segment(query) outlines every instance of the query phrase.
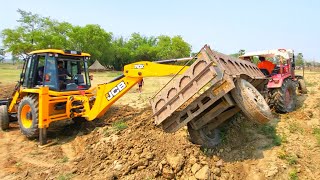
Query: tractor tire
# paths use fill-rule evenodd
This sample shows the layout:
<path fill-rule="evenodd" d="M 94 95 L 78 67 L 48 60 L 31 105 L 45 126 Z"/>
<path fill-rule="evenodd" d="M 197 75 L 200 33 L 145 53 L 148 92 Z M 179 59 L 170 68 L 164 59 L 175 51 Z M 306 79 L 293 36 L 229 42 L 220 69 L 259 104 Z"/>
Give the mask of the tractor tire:
<path fill-rule="evenodd" d="M 19 104 L 18 111 L 18 121 L 21 131 L 26 137 L 31 138 L 35 138 L 39 136 L 39 132 L 38 123 L 39 122 L 38 117 L 39 113 L 38 102 L 38 98 L 35 96 L 27 96 L 23 98 Z"/>
<path fill-rule="evenodd" d="M 212 148 L 219 144 L 221 141 L 220 133 L 219 129 L 216 129 L 209 131 L 204 128 L 197 130 L 193 129 L 191 125 L 188 122 L 188 130 L 190 138 L 190 140 L 192 143 L 200 145 L 207 148 Z"/>
<path fill-rule="evenodd" d="M 296 95 L 296 86 L 295 82 L 290 79 L 285 79 L 281 87 L 274 90 L 272 96 L 272 98 L 274 102 L 274 107 L 277 113 L 286 113 L 291 112 L 295 109 L 296 105 L 297 98 Z"/>
<path fill-rule="evenodd" d="M 6 105 L 2 105 L 1 107 L 0 105 L 0 129 L 3 131 L 7 130 L 9 127 L 9 117 L 7 109 L 7 106 Z"/>
<path fill-rule="evenodd" d="M 247 81 L 243 79 L 238 79 L 235 83 L 235 87 L 231 92 L 233 98 L 237 105 L 241 110 L 244 115 L 250 120 L 257 123 L 263 124 L 268 122 L 273 119 L 273 116 L 269 106 L 268 105 L 264 98 L 254 86 Z"/>
<path fill-rule="evenodd" d="M 302 94 L 307 94 L 307 89 L 304 79 L 298 79 L 298 92 Z"/>

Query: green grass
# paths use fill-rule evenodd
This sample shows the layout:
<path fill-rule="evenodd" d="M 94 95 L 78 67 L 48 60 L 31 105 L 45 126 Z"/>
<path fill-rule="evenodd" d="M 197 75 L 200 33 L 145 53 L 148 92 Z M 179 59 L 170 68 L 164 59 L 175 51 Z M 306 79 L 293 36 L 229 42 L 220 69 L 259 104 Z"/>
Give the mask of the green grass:
<path fill-rule="evenodd" d="M 272 144 L 276 146 L 280 146 L 283 141 L 283 138 L 281 136 L 277 135 L 277 133 L 275 127 L 271 125 L 267 124 L 266 125 L 262 125 L 259 130 L 261 134 L 262 134 L 268 137 L 269 138 L 271 138 L 273 142 Z"/>
<path fill-rule="evenodd" d="M 288 128 L 291 134 L 292 133 L 298 133 L 296 132 L 300 133 L 304 133 L 304 130 L 298 123 L 294 122 L 292 123 L 290 123 Z"/>
<path fill-rule="evenodd" d="M 313 134 L 317 140 L 318 146 L 320 146 L 320 128 L 314 128 L 313 130 Z"/>
<path fill-rule="evenodd" d="M 283 160 L 286 160 L 289 165 L 294 165 L 298 163 L 298 159 L 297 161 L 298 157 L 296 155 L 292 155 L 285 152 L 283 152 L 277 156 L 279 157 L 279 158 Z"/>
<path fill-rule="evenodd" d="M 117 121 L 112 124 L 112 127 L 117 131 L 121 131 L 127 128 L 129 126 L 122 120 L 118 121 Z"/>
<path fill-rule="evenodd" d="M 293 170 L 289 173 L 289 179 L 292 180 L 298 180 L 299 179 L 297 171 L 295 169 Z"/>
<path fill-rule="evenodd" d="M 58 160 L 59 163 L 65 163 L 69 161 L 69 158 L 66 156 L 62 157 L 64 158 Z"/>
<path fill-rule="evenodd" d="M 22 66 L 18 64 L 14 65 L 6 63 L 0 63 L 0 75 L 1 79 L 0 80 L 1 84 L 11 84 L 16 82 L 19 81 L 19 77 L 22 70 L 21 69 L 17 69 L 18 66 Z"/>
<path fill-rule="evenodd" d="M 125 122 L 124 120 L 121 120 L 117 121 L 111 124 L 113 125 L 109 128 L 104 129 L 104 136 L 107 137 L 111 135 L 112 134 L 117 133 L 127 128 L 128 126 Z"/>
<path fill-rule="evenodd" d="M 72 178 L 74 175 L 70 173 L 66 173 L 68 174 L 62 174 L 57 177 L 58 180 L 68 180 L 72 179 Z"/>
<path fill-rule="evenodd" d="M 315 82 L 311 82 L 305 81 L 306 86 L 309 87 L 313 87 L 317 85 L 319 83 Z"/>

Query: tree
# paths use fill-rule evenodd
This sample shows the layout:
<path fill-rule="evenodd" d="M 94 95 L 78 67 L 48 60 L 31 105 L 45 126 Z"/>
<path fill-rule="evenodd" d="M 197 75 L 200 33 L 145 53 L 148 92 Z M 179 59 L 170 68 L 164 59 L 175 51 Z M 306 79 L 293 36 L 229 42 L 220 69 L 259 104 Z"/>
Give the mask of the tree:
<path fill-rule="evenodd" d="M 231 54 L 229 55 L 236 58 L 240 58 L 238 57 L 245 54 L 245 50 L 244 49 L 240 49 L 237 53 Z"/>
<path fill-rule="evenodd" d="M 295 66 L 303 66 L 304 64 L 303 54 L 302 53 L 298 53 L 295 64 L 297 65 Z"/>
<path fill-rule="evenodd" d="M 191 52 L 191 47 L 188 43 L 183 40 L 181 36 L 175 36 L 172 38 L 168 36 L 162 35 L 163 36 L 158 36 L 157 50 L 158 52 L 156 58 L 159 59 L 171 59 L 176 58 L 189 57 Z"/>
<path fill-rule="evenodd" d="M 12 54 L 12 59 L 11 60 L 13 65 L 14 65 L 20 61 L 20 60 L 17 56 L 13 55 Z"/>
<path fill-rule="evenodd" d="M 69 38 L 70 48 L 71 49 L 79 50 L 81 51 L 90 53 L 91 55 L 92 62 L 95 60 L 99 60 L 103 65 L 109 64 L 112 60 L 113 56 L 112 41 L 112 33 L 107 32 L 98 25 L 93 24 L 89 24 L 83 27 L 79 26 L 74 26 L 71 31 L 67 34 Z"/>

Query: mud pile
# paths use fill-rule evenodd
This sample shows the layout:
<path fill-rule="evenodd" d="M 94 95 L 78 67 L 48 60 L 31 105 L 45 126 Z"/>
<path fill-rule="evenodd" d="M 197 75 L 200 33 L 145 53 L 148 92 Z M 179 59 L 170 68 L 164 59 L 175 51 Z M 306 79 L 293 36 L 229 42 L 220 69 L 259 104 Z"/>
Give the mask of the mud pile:
<path fill-rule="evenodd" d="M 72 161 L 75 166 L 73 173 L 82 178 L 117 178 L 138 179 L 142 177 L 149 178 L 159 178 L 159 177 L 171 179 L 175 178 L 180 179 L 206 179 L 210 177 L 224 177 L 226 180 L 231 175 L 223 169 L 224 162 L 216 156 L 210 157 L 206 156 L 199 148 L 188 141 L 187 136 L 187 130 L 183 129 L 173 134 L 164 133 L 160 128 L 154 126 L 151 116 L 152 112 L 150 108 L 139 110 L 128 107 L 114 110 L 113 111 L 113 116 L 106 122 L 111 124 L 113 120 L 119 120 L 119 117 L 126 118 L 121 121 L 129 126 L 121 131 L 119 127 L 112 126 L 99 128 L 91 133 L 90 137 L 86 137 L 84 141 L 86 145 L 83 153 L 77 155 Z"/>

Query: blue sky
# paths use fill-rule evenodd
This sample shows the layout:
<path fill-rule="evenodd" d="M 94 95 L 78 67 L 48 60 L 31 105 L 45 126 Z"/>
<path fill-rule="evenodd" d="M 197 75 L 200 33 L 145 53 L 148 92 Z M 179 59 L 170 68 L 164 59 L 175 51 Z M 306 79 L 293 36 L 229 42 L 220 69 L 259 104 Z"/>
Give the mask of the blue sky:
<path fill-rule="evenodd" d="M 116 36 L 120 36 L 129 37 L 131 33 L 138 32 L 143 35 L 149 36 L 168 35 L 172 36 L 177 35 L 181 35 L 187 42 L 191 44 L 194 52 L 199 51 L 204 44 L 209 44 L 212 48 L 224 53 L 228 54 L 236 52 L 240 49 L 244 49 L 250 51 L 279 48 L 291 48 L 298 52 L 302 52 L 307 59 L 320 61 L 320 1 L 316 0 L 277 0 L 245 0 L 237 1 L 225 0 L 221 1 L 215 0 L 204 0 L 200 1 L 182 0 L 163 0 L 159 1 L 141 0 L 120 0 L 116 1 L 98 0 L 85 1 L 73 0 L 56 0 L 52 1 L 42 0 L 12 0 L 7 2 L 1 1 L 0 22 L 0 30 L 7 28 L 14 28 L 19 24 L 15 21 L 20 17 L 16 10 L 18 8 L 45 16 L 49 16 L 54 19 L 61 21 L 66 21 L 76 25 L 95 24 L 101 25 L 106 31 L 111 32 Z"/>

